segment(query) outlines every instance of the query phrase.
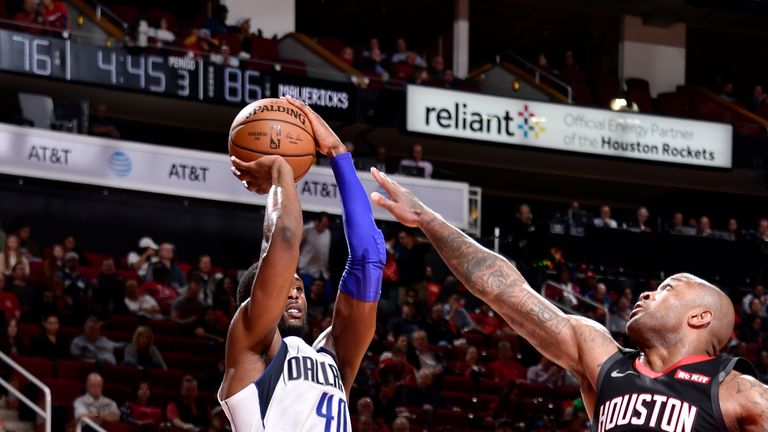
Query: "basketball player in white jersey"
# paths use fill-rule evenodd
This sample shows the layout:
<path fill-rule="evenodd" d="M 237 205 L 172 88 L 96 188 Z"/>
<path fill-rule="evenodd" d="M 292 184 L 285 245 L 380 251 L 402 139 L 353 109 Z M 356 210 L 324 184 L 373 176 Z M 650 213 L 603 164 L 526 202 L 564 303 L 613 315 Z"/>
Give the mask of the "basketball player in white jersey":
<path fill-rule="evenodd" d="M 715 286 L 691 274 L 677 274 L 668 278 L 654 291 L 643 293 L 631 314 L 627 326 L 628 334 L 639 350 L 623 350 L 612 338 L 606 328 L 586 318 L 565 314 L 532 289 L 517 270 L 504 258 L 482 247 L 421 202 L 415 195 L 372 167 L 372 174 L 389 197 L 376 192 L 372 194 L 373 202 L 386 209 L 402 223 L 422 230 L 448 266 L 467 289 L 491 306 L 523 337 L 545 356 L 574 373 L 581 380 L 581 392 L 594 432 L 664 431 L 675 432 L 768 431 L 768 387 L 755 379 L 753 369 L 745 360 L 717 355 L 730 339 L 734 323 L 734 308 L 729 298 Z"/>
<path fill-rule="evenodd" d="M 375 331 L 376 313 L 386 252 L 383 236 L 375 225 L 368 197 L 357 175 L 351 156 L 338 138 L 321 118 L 300 101 L 285 98 L 306 115 L 312 126 L 319 151 L 329 157 L 342 201 L 345 232 L 349 248 L 349 259 L 339 285 L 332 324 L 311 347 L 301 339 L 306 328 L 307 303 L 301 279 L 294 273 L 298 262 L 302 228 L 302 215 L 291 168 L 283 158 L 268 155 L 248 164 L 233 158 L 233 173 L 251 191 L 268 194 L 261 258 L 258 264 L 249 269 L 238 287 L 238 309 L 228 331 L 225 356 L 225 374 L 218 396 L 235 432 L 276 431 L 303 431 L 352 432 L 347 399 L 359 366 Z"/>

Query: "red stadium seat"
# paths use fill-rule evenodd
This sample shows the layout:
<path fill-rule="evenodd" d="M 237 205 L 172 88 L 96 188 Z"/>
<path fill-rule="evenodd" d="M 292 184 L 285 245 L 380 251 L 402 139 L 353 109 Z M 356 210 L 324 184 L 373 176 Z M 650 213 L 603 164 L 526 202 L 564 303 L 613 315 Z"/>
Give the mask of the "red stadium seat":
<path fill-rule="evenodd" d="M 98 276 L 101 270 L 100 267 L 80 267 L 79 271 L 81 276 L 88 282 L 93 282 Z"/>
<path fill-rule="evenodd" d="M 41 333 L 41 328 L 39 324 L 33 323 L 29 323 L 19 322 L 18 324 L 19 334 L 21 337 L 28 345 L 31 340 L 37 338 Z"/>
<path fill-rule="evenodd" d="M 57 360 L 57 378 L 64 380 L 71 380 L 80 383 L 84 383 L 86 378 L 89 373 L 97 371 L 95 363 L 81 360 Z"/>
<path fill-rule="evenodd" d="M 118 422 L 116 423 L 106 423 L 102 426 L 109 432 L 139 432 L 142 430 L 140 426 L 129 423 Z"/>
<path fill-rule="evenodd" d="M 277 42 L 271 39 L 253 37 L 251 41 L 252 46 L 251 51 L 251 55 L 253 59 L 259 59 L 273 62 L 279 60 L 279 52 Z"/>
<path fill-rule="evenodd" d="M 63 405 L 71 407 L 73 401 L 83 393 L 83 384 L 76 381 L 61 379 L 47 379 L 42 381 L 50 388 L 51 393 L 52 403 L 58 405 Z"/>
<path fill-rule="evenodd" d="M 53 364 L 50 359 L 24 356 L 15 356 L 14 359 L 17 363 L 34 376 L 40 379 L 48 379 L 53 378 Z"/>
<path fill-rule="evenodd" d="M 85 259 L 90 265 L 92 267 L 100 268 L 104 260 L 108 258 L 112 258 L 111 254 L 102 253 L 94 252 L 84 252 L 83 254 Z"/>
<path fill-rule="evenodd" d="M 150 369 L 148 372 L 147 378 L 150 384 L 152 392 L 154 392 L 158 389 L 165 389 L 171 391 L 175 391 L 179 389 L 181 384 L 182 378 L 188 373 L 181 370 L 173 369 L 164 370 L 156 369 Z"/>
<path fill-rule="evenodd" d="M 442 380 L 442 390 L 450 392 L 467 392 L 475 389 L 475 382 L 471 379 L 460 376 L 444 376 Z"/>
<path fill-rule="evenodd" d="M 102 369 L 101 374 L 105 381 L 106 382 L 121 385 L 125 387 L 132 387 L 137 385 L 142 379 L 142 373 L 136 366 L 114 365 L 105 365 Z"/>
<path fill-rule="evenodd" d="M 30 270 L 29 281 L 34 284 L 39 284 L 45 282 L 45 273 L 44 266 L 43 262 L 39 261 L 31 261 L 29 264 Z"/>
<path fill-rule="evenodd" d="M 112 6 L 111 10 L 120 18 L 125 21 L 129 22 L 134 22 L 139 20 L 141 16 L 141 13 L 138 8 L 132 5 L 123 3 L 119 3 Z"/>
<path fill-rule="evenodd" d="M 139 282 L 140 278 L 136 272 L 131 270 L 118 270 L 118 275 L 125 280 L 133 280 Z"/>
<path fill-rule="evenodd" d="M 140 321 L 138 315 L 127 314 L 125 315 L 112 315 L 107 322 L 104 323 L 103 329 L 130 331 L 132 331 L 139 325 Z"/>
<path fill-rule="evenodd" d="M 231 33 L 224 33 L 219 35 L 215 38 L 219 41 L 220 47 L 226 45 L 229 49 L 230 55 L 237 56 L 242 50 L 242 43 L 239 35 Z"/>
<path fill-rule="evenodd" d="M 467 414 L 450 410 L 439 409 L 434 411 L 433 417 L 434 421 L 433 426 L 436 428 L 442 426 L 451 426 L 452 428 L 460 430 L 467 428 L 469 423 Z"/>
<path fill-rule="evenodd" d="M 662 114 L 672 116 L 683 117 L 687 115 L 687 112 L 685 106 L 686 105 L 684 96 L 677 92 L 672 92 L 668 93 L 662 93 L 657 95 L 657 99 L 659 110 Z"/>

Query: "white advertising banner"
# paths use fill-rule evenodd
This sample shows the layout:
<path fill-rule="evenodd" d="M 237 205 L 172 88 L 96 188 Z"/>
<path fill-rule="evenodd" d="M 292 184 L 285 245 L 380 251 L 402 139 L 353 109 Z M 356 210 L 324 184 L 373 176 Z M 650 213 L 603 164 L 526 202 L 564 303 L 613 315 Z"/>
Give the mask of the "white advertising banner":
<path fill-rule="evenodd" d="M 224 154 L 152 145 L 0 124 L 0 173 L 188 197 L 257 205 L 266 205 L 266 197 L 247 191 L 231 173 L 228 155 Z M 469 223 L 469 185 L 465 183 L 431 180 L 392 175 L 392 177 L 411 190 L 427 204 L 456 226 L 466 230 Z M 324 211 L 334 214 L 341 214 L 341 206 L 336 183 L 331 168 L 314 166 L 297 185 L 303 209 L 310 211 Z M 367 192 L 382 191 L 369 172 L 358 172 Z M 388 212 L 374 206 L 375 218 L 385 220 L 394 220 Z"/>
<path fill-rule="evenodd" d="M 732 168 L 732 126 L 726 124 L 580 107 L 570 105 L 528 101 L 495 96 L 410 85 L 407 89 L 407 130 L 413 132 L 476 140 L 598 155 L 719 168 Z"/>

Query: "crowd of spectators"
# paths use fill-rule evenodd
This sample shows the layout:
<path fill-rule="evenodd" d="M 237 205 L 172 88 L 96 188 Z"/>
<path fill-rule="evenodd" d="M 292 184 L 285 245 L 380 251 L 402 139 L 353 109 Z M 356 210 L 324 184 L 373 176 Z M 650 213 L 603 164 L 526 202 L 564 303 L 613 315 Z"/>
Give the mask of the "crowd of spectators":
<path fill-rule="evenodd" d="M 80 398 L 69 401 L 66 418 L 86 416 L 99 423 L 118 421 L 155 430 L 166 423 L 188 431 L 224 431 L 228 427 L 214 396 L 223 372 L 223 344 L 229 319 L 235 311 L 234 290 L 240 270 L 215 268 L 215 258 L 202 253 L 193 264 L 178 259 L 173 243 L 142 236 L 133 249 L 127 244 L 123 256 L 100 254 L 80 246 L 72 234 L 60 243 L 37 245 L 31 225 L 22 223 L 2 235 L 5 239 L 0 261 L 0 306 L 4 319 L 0 350 L 25 358 L 42 358 L 57 363 L 60 376 L 71 362 L 85 365 L 86 374 L 77 375 Z M 400 228 L 387 233 L 387 258 L 377 332 L 357 376 L 350 401 L 356 430 L 586 430 L 588 424 L 576 377 L 536 353 L 494 311 L 469 293 L 450 273 L 428 241 L 412 230 Z M 581 271 L 563 261 L 541 291 L 550 299 L 605 324 L 618 341 L 630 345 L 624 333 L 629 313 L 639 291 L 656 288 L 657 278 L 618 287 L 590 271 Z M 307 287 L 309 330 L 306 339 L 311 340 L 330 324 L 337 277 L 329 264 L 330 231 L 338 228 L 327 214 L 319 214 L 305 226 L 300 273 Z M 768 378 L 768 340 L 765 336 L 768 296 L 759 284 L 736 305 L 740 317 L 729 348 L 756 360 L 762 379 Z M 647 209 L 638 210 L 638 221 L 616 221 L 606 205 L 593 217 L 582 213 L 576 202 L 568 209 L 569 220 L 608 229 L 658 230 L 650 224 Z M 536 232 L 531 208 L 523 204 L 516 214 L 515 236 Z M 117 392 L 115 367 L 123 374 L 134 371 L 131 393 Z M 195 365 L 187 356 L 200 356 L 191 347 L 205 347 L 205 360 Z M 164 371 L 172 379 L 154 380 L 154 371 Z M 768 238 L 768 219 L 764 228 L 763 236 Z"/>

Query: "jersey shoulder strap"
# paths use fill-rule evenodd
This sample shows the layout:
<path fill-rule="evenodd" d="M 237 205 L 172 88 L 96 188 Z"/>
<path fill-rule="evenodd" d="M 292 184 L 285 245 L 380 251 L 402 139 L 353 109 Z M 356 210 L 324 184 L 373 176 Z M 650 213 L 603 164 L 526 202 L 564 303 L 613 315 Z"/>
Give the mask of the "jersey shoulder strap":
<path fill-rule="evenodd" d="M 258 394 L 262 425 L 264 424 L 264 419 L 276 387 L 279 382 L 284 369 L 288 351 L 287 343 L 281 339 L 281 344 L 277 354 L 273 357 L 260 377 L 254 383 L 257 389 Z"/>
<path fill-rule="evenodd" d="M 631 357 L 637 354 L 639 351 L 620 347 L 619 346 L 619 350 L 613 354 L 604 362 L 600 368 L 598 378 L 596 391 L 598 391 L 602 385 L 603 380 L 606 373 L 608 373 L 611 368 L 617 362 L 624 358 Z"/>

